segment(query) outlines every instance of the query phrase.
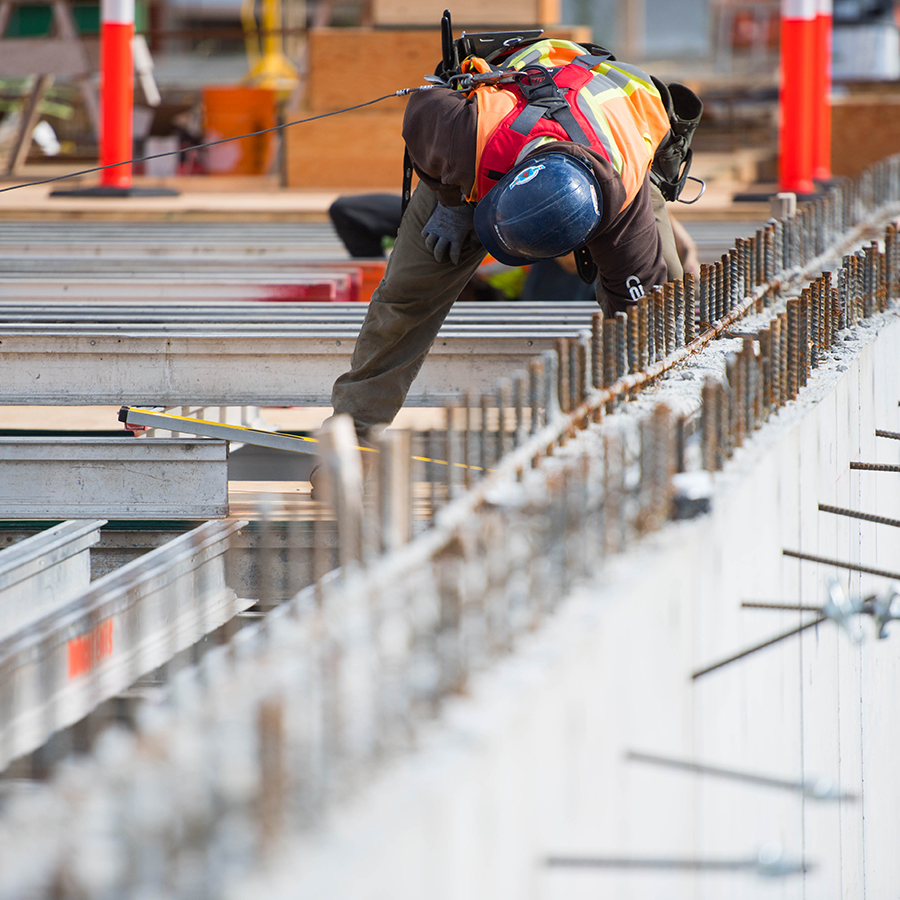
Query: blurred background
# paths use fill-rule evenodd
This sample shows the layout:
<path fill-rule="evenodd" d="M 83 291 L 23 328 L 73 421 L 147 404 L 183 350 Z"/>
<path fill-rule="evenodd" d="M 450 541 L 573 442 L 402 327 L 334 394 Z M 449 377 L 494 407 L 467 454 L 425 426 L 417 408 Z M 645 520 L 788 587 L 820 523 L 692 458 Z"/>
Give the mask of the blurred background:
<path fill-rule="evenodd" d="M 369 190 L 399 187 L 402 99 L 253 139 L 190 153 L 190 146 L 361 103 L 398 88 L 418 86 L 440 57 L 439 19 L 447 0 L 137 0 L 135 61 L 134 154 L 140 156 L 183 150 L 181 154 L 136 165 L 134 175 L 162 179 L 212 175 L 254 176 L 280 188 Z M 777 160 L 780 8 L 777 0 L 502 0 L 488 4 L 462 0 L 451 5 L 456 32 L 539 25 L 552 35 L 594 41 L 612 49 L 622 59 L 643 64 L 664 79 L 684 81 L 703 97 L 706 115 L 694 143 L 697 152 L 729 154 L 727 166 L 741 166 L 745 182 L 774 182 Z M 0 175 L 24 178 L 26 168 L 63 172 L 96 162 L 100 0 L 0 1 Z M 833 72 L 833 173 L 849 176 L 900 148 L 900 117 L 889 115 L 900 99 L 897 11 L 892 0 L 836 0 L 834 7 Z M 33 99 L 37 100 L 30 145 L 16 153 L 17 136 Z M 867 141 L 846 140 L 863 129 Z"/>

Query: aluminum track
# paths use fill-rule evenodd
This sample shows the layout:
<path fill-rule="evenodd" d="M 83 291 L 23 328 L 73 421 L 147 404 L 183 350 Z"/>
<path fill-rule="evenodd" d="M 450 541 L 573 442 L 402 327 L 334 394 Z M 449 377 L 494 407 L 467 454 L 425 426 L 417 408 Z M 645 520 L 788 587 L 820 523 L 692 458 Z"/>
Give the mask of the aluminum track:
<path fill-rule="evenodd" d="M 235 616 L 254 601 L 239 599 L 226 583 L 225 554 L 245 521 L 208 522 L 94 582 L 75 595 L 61 596 L 55 607 L 40 618 L 0 642 L 0 767 L 42 745 L 52 733 L 73 724 L 98 706 Z"/>

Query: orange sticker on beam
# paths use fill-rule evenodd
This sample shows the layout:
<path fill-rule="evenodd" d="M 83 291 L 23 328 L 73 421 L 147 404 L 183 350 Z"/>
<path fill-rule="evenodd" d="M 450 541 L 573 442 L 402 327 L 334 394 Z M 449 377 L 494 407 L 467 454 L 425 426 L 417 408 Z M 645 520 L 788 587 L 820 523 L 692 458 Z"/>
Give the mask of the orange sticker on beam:
<path fill-rule="evenodd" d="M 103 660 L 112 655 L 113 649 L 113 619 L 105 619 L 89 632 L 68 640 L 68 674 L 69 680 L 78 677 L 91 671 L 99 665 Z"/>

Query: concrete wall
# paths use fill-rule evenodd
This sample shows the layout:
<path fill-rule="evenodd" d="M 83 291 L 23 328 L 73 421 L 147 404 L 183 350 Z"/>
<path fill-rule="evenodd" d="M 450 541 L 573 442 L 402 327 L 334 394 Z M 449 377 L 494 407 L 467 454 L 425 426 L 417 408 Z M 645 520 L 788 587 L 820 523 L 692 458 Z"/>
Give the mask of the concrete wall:
<path fill-rule="evenodd" d="M 898 896 L 900 780 L 896 760 L 900 737 L 900 633 L 878 642 L 867 619 L 865 642 L 855 645 L 830 622 L 693 682 L 691 672 L 797 624 L 799 614 L 740 609 L 741 600 L 824 603 L 827 568 L 782 557 L 784 547 L 900 570 L 899 530 L 817 512 L 818 502 L 897 517 L 900 512 L 900 475 L 849 471 L 850 460 L 898 462 L 898 443 L 874 437 L 875 427 L 898 431 L 900 321 L 887 317 L 859 326 L 865 338 L 819 370 L 802 396 L 753 437 L 717 477 L 713 513 L 699 520 L 669 525 L 608 564 L 512 656 L 485 674 L 467 696 L 451 704 L 417 753 L 394 762 L 372 788 L 334 817 L 329 831 L 312 836 L 291 858 L 275 862 L 267 883 L 235 885 L 234 896 L 341 898 L 345 900 L 595 900 L 599 898 L 882 898 Z M 747 873 L 630 873 L 548 869 L 542 862 L 549 854 L 748 858 L 769 840 L 815 867 L 805 875 L 771 880 Z M 758 787 L 626 761 L 630 749 L 787 778 L 831 777 L 861 798 L 855 803 L 820 803 L 787 791 Z M 852 591 L 882 589 L 884 579 L 852 575 Z"/>

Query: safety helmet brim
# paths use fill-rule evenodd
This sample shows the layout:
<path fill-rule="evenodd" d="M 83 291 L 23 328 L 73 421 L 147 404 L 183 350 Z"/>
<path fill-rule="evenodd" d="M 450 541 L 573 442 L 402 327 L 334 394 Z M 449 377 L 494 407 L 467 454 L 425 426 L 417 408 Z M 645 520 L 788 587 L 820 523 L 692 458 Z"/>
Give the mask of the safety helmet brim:
<path fill-rule="evenodd" d="M 555 151 L 530 156 L 513 167 L 477 204 L 474 215 L 474 228 L 485 249 L 495 259 L 505 265 L 516 267 L 530 264 L 539 260 L 563 256 L 582 246 L 591 236 L 599 223 L 602 212 L 602 196 L 592 169 L 587 162 L 570 154 Z M 522 185 L 539 190 L 540 181 L 529 170 L 537 168 L 542 170 L 554 158 L 560 159 L 583 179 L 581 204 L 586 208 L 579 224 L 567 221 L 567 228 L 574 225 L 563 238 L 563 243 L 551 247 L 538 238 L 532 253 L 523 253 L 520 248 L 511 247 L 504 239 L 503 231 L 509 232 L 508 220 L 504 220 L 504 199 L 512 188 Z M 550 211 L 541 209 L 539 200 L 533 207 L 533 227 L 550 230 L 552 223 L 547 217 Z M 568 198 L 575 199 L 575 194 L 568 194 Z"/>

